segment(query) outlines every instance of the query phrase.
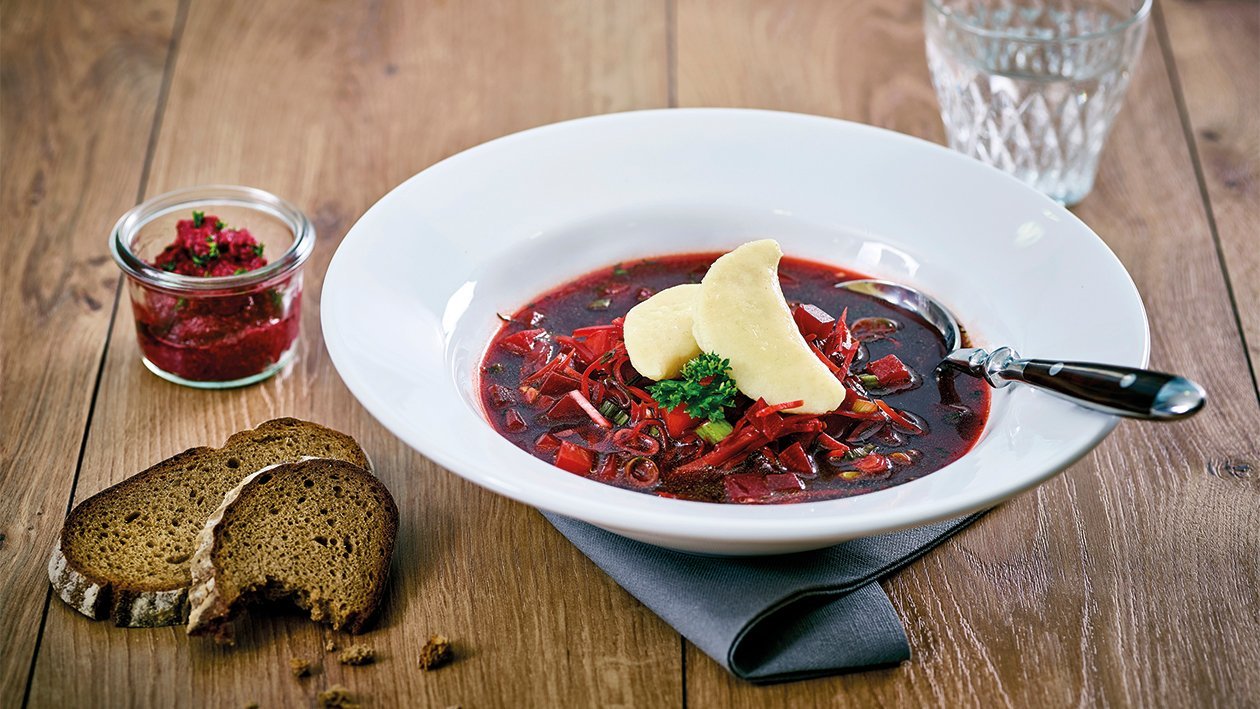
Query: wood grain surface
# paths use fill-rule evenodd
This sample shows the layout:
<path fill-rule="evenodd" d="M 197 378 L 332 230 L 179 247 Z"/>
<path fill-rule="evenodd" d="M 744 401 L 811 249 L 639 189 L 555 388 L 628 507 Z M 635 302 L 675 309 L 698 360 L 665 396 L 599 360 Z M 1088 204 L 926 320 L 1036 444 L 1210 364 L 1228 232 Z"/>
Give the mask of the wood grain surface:
<path fill-rule="evenodd" d="M 1260 379 L 1260 113 L 1255 108 L 1260 105 L 1260 4 L 1253 0 L 1230 0 L 1211 2 L 1172 1 L 1162 4 L 1156 17 L 1164 46 L 1178 74 L 1174 89 L 1182 98 L 1183 122 L 1209 208 L 1209 215 L 1229 277 L 1237 310 L 1248 345 L 1254 380 Z M 1260 398 L 1260 383 L 1255 390 Z"/>
<path fill-rule="evenodd" d="M 656 0 L 314 3 L 151 0 L 130 4 L 4 1 L 0 13 L 3 245 L 10 258 L 0 261 L 0 635 L 0 706 L 310 706 L 319 690 L 341 682 L 368 706 L 1049 706 L 1237 706 L 1260 696 L 1260 405 L 1249 365 L 1260 361 L 1260 258 L 1257 201 L 1260 9 L 1254 2 L 1165 2 L 1107 149 L 1095 192 L 1075 211 L 1105 239 L 1134 277 L 1152 320 L 1152 365 L 1186 373 L 1208 386 L 1210 409 L 1175 427 L 1124 423 L 1091 455 L 1051 482 L 1009 503 L 885 584 L 906 626 L 916 656 L 899 667 L 765 688 L 737 682 L 597 570 L 534 511 L 463 482 L 397 442 L 359 407 L 334 372 L 319 335 L 319 282 L 337 243 L 359 214 L 398 182 L 447 155 L 505 133 L 579 115 L 670 105 L 737 105 L 819 113 L 880 125 L 941 143 L 943 134 L 923 55 L 920 2 Z M 347 639 L 295 616 L 259 617 L 229 650 L 174 629 L 125 630 L 87 620 L 46 594 L 44 563 L 66 507 L 187 446 L 219 443 L 234 431 L 282 414 L 309 418 L 348 431 L 368 450 L 404 512 L 388 600 L 377 628 L 363 637 L 382 657 L 375 667 L 342 667 L 323 645 Z M 307 273 L 303 336 L 294 367 L 262 385 L 228 392 L 200 392 L 164 383 L 141 367 L 126 294 L 110 324 L 118 273 L 104 250 L 107 228 L 136 199 L 190 184 L 251 184 L 283 195 L 311 214 L 320 237 Z M 420 646 L 437 631 L 455 639 L 458 662 L 433 674 L 417 669 Z M 291 656 L 314 661 L 315 675 L 299 681 L 288 674 Z"/>
<path fill-rule="evenodd" d="M 0 304 L 0 488 L 3 498 L 0 509 L 0 705 L 17 705 L 23 695 L 48 596 L 46 563 L 67 509 L 120 277 L 105 248 L 112 220 L 135 203 L 142 180 L 175 12 L 174 2 L 155 0 L 118 8 L 107 2 L 5 2 L 0 20 L 0 145 L 4 175 L 0 197 Z"/>

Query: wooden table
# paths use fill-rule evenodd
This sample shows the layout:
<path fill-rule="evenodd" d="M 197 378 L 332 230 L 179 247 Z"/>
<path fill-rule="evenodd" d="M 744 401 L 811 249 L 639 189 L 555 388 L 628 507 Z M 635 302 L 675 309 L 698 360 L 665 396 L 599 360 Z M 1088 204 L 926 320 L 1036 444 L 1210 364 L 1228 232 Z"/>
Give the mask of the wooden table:
<path fill-rule="evenodd" d="M 483 491 L 443 471 L 390 436 L 357 405 L 332 368 L 319 336 L 319 281 L 338 242 L 356 218 L 393 185 L 445 156 L 505 133 L 576 116 L 641 108 L 710 105 L 754 106 L 837 116 L 942 141 L 943 133 L 923 57 L 920 2 L 675 0 L 273 2 L 6 0 L 3 6 L 3 259 L 0 263 L 0 706 L 306 706 L 326 686 L 342 682 L 369 706 L 894 706 L 1235 705 L 1260 697 L 1260 242 L 1260 6 L 1247 0 L 1160 1 L 1125 107 L 1109 140 L 1096 190 L 1076 211 L 1115 251 L 1138 283 L 1152 323 L 1153 366 L 1183 372 L 1206 384 L 1212 403 L 1199 417 L 1180 425 L 1123 424 L 1097 450 L 1060 477 L 1009 503 L 885 584 L 906 625 L 916 656 L 901 667 L 765 688 L 736 681 L 596 569 L 533 510 Z M 317 675 L 299 682 L 287 673 L 290 656 L 320 657 L 328 631 L 295 617 L 260 618 L 233 650 L 186 638 L 181 628 L 126 630 L 86 620 L 49 595 L 44 563 L 68 507 L 159 459 L 282 414 L 318 420 L 354 434 L 370 452 L 404 512 L 390 593 L 378 628 L 366 636 L 383 658 L 373 667 L 348 669 L 327 658 Z M 285 196 L 310 212 L 321 238 L 308 272 L 304 336 L 291 373 L 251 388 L 215 394 L 173 386 L 144 371 L 105 236 L 119 214 L 148 195 L 200 183 L 249 183 Z M 416 669 L 420 645 L 431 631 L 457 639 L 460 661 L 432 674 Z"/>

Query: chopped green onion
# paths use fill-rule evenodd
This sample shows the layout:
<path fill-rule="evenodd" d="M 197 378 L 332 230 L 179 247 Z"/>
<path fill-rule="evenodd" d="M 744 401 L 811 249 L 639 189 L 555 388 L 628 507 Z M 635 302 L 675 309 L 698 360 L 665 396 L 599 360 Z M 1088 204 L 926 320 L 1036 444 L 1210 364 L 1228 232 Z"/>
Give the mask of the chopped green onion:
<path fill-rule="evenodd" d="M 862 374 L 858 377 L 864 387 L 868 389 L 879 387 L 880 383 L 877 376 L 870 374 Z"/>
<path fill-rule="evenodd" d="M 868 444 L 866 445 L 858 446 L 850 449 L 843 457 L 843 460 L 850 461 L 865 457 L 875 452 L 877 448 L 873 445 Z"/>
<path fill-rule="evenodd" d="M 628 422 L 630 417 L 624 410 L 611 400 L 605 400 L 598 407 L 599 412 L 616 425 L 620 426 Z"/>
<path fill-rule="evenodd" d="M 861 399 L 857 399 L 852 403 L 851 410 L 855 413 L 873 413 L 878 410 L 878 406 L 872 402 Z"/>
<path fill-rule="evenodd" d="M 706 441 L 711 444 L 716 444 L 732 433 L 734 427 L 725 420 L 716 421 L 710 420 L 701 424 L 696 430 L 697 435 Z"/>
<path fill-rule="evenodd" d="M 587 306 L 588 310 L 599 311 L 603 311 L 608 310 L 611 306 L 611 299 L 605 297 L 596 299 L 590 302 Z"/>

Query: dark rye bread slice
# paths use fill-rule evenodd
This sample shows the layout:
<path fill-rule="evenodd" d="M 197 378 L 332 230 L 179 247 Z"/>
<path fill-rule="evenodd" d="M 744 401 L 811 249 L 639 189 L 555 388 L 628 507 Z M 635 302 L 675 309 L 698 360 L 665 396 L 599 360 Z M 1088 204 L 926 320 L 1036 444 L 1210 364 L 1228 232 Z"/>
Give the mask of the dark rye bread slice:
<path fill-rule="evenodd" d="M 312 459 L 265 468 L 247 477 L 238 488 L 228 493 L 202 530 L 191 566 L 189 635 L 213 634 L 221 641 L 231 640 L 231 620 L 254 601 L 288 599 L 309 612 L 312 619 L 358 634 L 378 608 L 383 597 L 398 526 L 398 511 L 388 489 L 366 470 L 340 460 Z"/>
<path fill-rule="evenodd" d="M 314 456 L 343 459 L 361 466 L 370 466 L 366 454 L 351 437 L 323 426 L 291 418 L 280 418 L 231 436 L 222 448 L 194 448 L 163 461 L 80 503 L 68 516 L 49 563 L 49 578 L 57 594 L 72 607 L 95 619 L 110 617 L 119 626 L 146 627 L 179 624 L 186 620 L 189 561 L 196 547 L 197 535 L 227 493 L 252 472 L 268 465 Z"/>

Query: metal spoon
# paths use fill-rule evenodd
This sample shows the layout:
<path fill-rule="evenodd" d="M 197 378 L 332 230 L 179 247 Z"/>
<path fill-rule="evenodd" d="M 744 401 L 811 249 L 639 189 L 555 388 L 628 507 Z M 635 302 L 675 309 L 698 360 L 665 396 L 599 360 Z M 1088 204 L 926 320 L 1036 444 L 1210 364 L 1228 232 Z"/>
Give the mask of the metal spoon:
<path fill-rule="evenodd" d="M 1206 393 L 1200 385 L 1184 377 L 1135 368 L 1104 364 L 1032 359 L 1023 359 L 1010 347 L 1000 347 L 990 352 L 977 348 L 958 348 L 961 341 L 960 328 L 953 314 L 931 298 L 912 288 L 883 280 L 866 279 L 837 283 L 836 287 L 873 297 L 919 316 L 939 331 L 949 352 L 941 364 L 984 379 L 994 388 L 1002 388 L 1013 382 L 1022 382 L 1095 410 L 1138 419 L 1171 420 L 1188 417 L 1202 409 L 1206 401 Z"/>

